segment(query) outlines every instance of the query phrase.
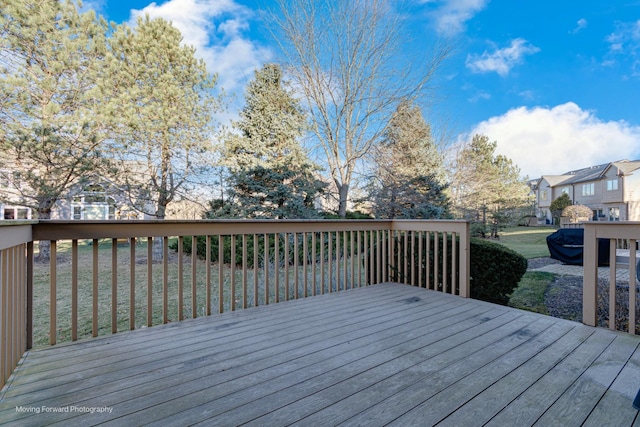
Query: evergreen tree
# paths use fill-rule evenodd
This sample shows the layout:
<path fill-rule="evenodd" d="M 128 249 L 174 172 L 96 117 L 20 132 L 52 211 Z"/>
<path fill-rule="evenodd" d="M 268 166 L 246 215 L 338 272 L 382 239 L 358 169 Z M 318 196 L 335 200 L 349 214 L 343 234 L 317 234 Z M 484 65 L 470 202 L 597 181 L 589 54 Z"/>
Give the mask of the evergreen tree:
<path fill-rule="evenodd" d="M 317 168 L 308 158 L 298 140 L 304 132 L 306 120 L 297 101 L 285 86 L 281 68 L 274 64 L 267 64 L 258 70 L 246 90 L 246 105 L 240 113 L 240 119 L 233 124 L 237 132 L 227 136 L 225 143 L 225 162 L 230 171 L 230 200 L 232 208 L 225 204 L 213 215 L 262 218 L 307 218 L 317 215 L 312 203 L 323 185 L 313 176 Z"/>
<path fill-rule="evenodd" d="M 525 178 L 520 178 L 520 169 L 514 164 L 512 160 L 502 155 L 494 155 L 498 142 L 491 142 L 487 136 L 481 135 L 474 135 L 471 142 L 460 151 L 456 159 L 456 168 L 452 184 L 452 193 L 455 206 L 463 216 L 470 216 L 476 219 L 486 221 L 487 214 L 502 222 L 514 220 L 512 215 L 516 215 L 520 208 L 530 206 L 531 194 Z"/>
<path fill-rule="evenodd" d="M 186 197 L 195 175 L 208 164 L 207 154 L 212 152 L 212 114 L 218 110 L 220 100 L 212 95 L 217 78 L 208 75 L 204 61 L 195 58 L 195 48 L 183 45 L 181 32 L 163 19 L 151 19 L 147 16 L 138 20 L 135 29 L 122 25 L 116 27 L 110 41 L 110 52 L 102 87 L 110 102 L 104 106 L 112 119 L 114 138 L 118 143 L 115 155 L 121 162 L 116 168 L 119 182 L 124 182 L 133 203 L 139 209 L 159 219 L 164 219 L 168 203 Z M 153 205 L 152 210 L 146 209 L 147 205 Z"/>
<path fill-rule="evenodd" d="M 12 176 L 5 176 L 4 182 L 11 184 L 0 196 L 1 201 L 32 207 L 39 219 L 49 219 L 52 207 L 81 177 L 100 169 L 103 163 L 102 146 L 106 136 L 104 123 L 99 114 L 100 99 L 95 84 L 104 54 L 106 25 L 91 12 L 80 14 L 73 1 L 44 0 L 36 2 L 3 0 L 0 17 L 0 97 L 2 104 L 0 110 L 0 168 L 3 174 L 11 172 Z"/>
<path fill-rule="evenodd" d="M 102 170 L 104 163 L 105 124 L 98 107 L 102 103 L 95 85 L 105 52 L 106 23 L 91 12 L 81 14 L 73 1 L 44 0 L 33 2 L 18 0 L 4 0 L 0 9 L 0 172 L 0 178 L 7 186 L 0 191 L 0 202 L 10 203 L 31 207 L 38 219 L 49 219 L 54 205 L 83 176 Z M 46 260 L 49 256 L 49 242 L 40 242 L 39 259 Z"/>
<path fill-rule="evenodd" d="M 443 182 L 442 158 L 433 140 L 430 127 L 425 121 L 420 108 L 405 100 L 397 108 L 392 116 L 387 130 L 374 158 L 375 172 L 370 188 L 370 196 L 374 215 L 379 218 L 450 218 L 448 198 L 445 193 L 446 186 Z"/>

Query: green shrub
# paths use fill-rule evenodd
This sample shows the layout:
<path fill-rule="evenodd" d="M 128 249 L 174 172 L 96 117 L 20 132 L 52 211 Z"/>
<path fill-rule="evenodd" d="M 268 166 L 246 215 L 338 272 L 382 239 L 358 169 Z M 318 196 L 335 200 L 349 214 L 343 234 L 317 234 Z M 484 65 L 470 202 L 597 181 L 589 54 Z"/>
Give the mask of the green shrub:
<path fill-rule="evenodd" d="M 470 289 L 472 298 L 500 304 L 507 305 L 511 294 L 526 271 L 527 267 L 527 260 L 521 255 L 514 251 L 494 242 L 476 238 L 470 238 Z M 451 235 L 444 241 L 440 236 L 438 251 L 439 257 L 437 265 L 441 265 L 445 247 L 448 255 L 447 260 L 447 276 L 445 281 L 443 269 L 438 267 L 438 276 L 435 278 L 435 247 L 434 236 L 430 234 L 429 240 L 430 252 L 426 257 L 427 237 L 423 235 L 423 258 L 418 260 L 418 250 L 411 251 L 411 244 L 410 240 L 407 253 L 414 258 L 415 271 L 414 276 L 418 282 L 418 274 L 422 274 L 422 282 L 424 286 L 428 282 L 437 290 L 450 292 L 453 285 L 457 293 L 459 290 L 459 278 L 455 276 L 455 282 L 451 283 L 450 274 L 452 270 L 451 261 L 451 255 L 453 248 Z M 408 271 L 404 271 L 404 239 L 395 239 L 396 262 L 392 265 L 388 265 L 390 272 L 389 280 L 402 283 L 411 280 L 410 259 Z M 377 256 L 373 257 L 374 269 Z M 459 264 L 455 269 L 459 273 Z M 445 283 L 447 283 L 447 289 L 443 289 Z M 459 243 L 455 244 L 459 251 Z M 459 262 L 460 256 L 455 257 Z M 417 241 L 414 247 L 418 247 Z"/>
<path fill-rule="evenodd" d="M 303 237 L 301 233 L 288 233 L 288 260 L 290 265 L 294 265 L 295 257 L 295 239 L 298 238 L 298 247 L 297 256 L 299 265 L 303 265 L 305 258 Z M 345 243 L 349 252 L 351 245 L 351 234 L 339 232 L 331 235 L 332 253 L 332 259 L 342 258 Z M 231 236 L 223 236 L 223 263 L 232 264 Z M 242 235 L 236 235 L 235 255 L 232 260 L 238 266 L 242 265 L 243 246 Z M 254 234 L 246 235 L 247 247 L 247 266 L 254 266 Z M 257 262 L 259 267 L 264 267 L 264 253 L 265 239 L 264 234 L 257 235 L 258 253 L 259 258 Z M 199 258 L 206 259 L 206 236 L 197 236 L 197 244 L 196 253 Z M 218 262 L 219 252 L 219 236 L 211 236 L 211 262 Z M 307 263 L 311 263 L 313 255 L 312 233 L 306 233 L 307 247 L 306 259 Z M 285 243 L 284 234 L 279 234 L 279 256 L 278 265 L 284 265 Z M 270 262 L 272 263 L 275 252 L 275 235 L 269 233 L 268 240 Z M 192 241 L 191 237 L 184 237 L 183 242 L 183 253 L 192 254 Z M 316 261 L 320 260 L 321 251 L 320 240 L 320 233 L 316 233 Z M 328 237 L 325 231 L 324 236 L 324 260 L 328 260 L 329 249 Z M 178 251 L 178 242 L 174 241 L 169 246 L 173 251 Z M 340 253 L 335 254 L 336 239 L 339 239 Z M 369 234 L 365 233 L 361 238 L 363 243 L 365 239 L 369 239 Z M 354 236 L 354 250 L 357 244 Z"/>
<path fill-rule="evenodd" d="M 512 292 L 518 285 L 527 268 L 527 259 L 511 249 L 497 243 L 480 239 L 472 238 L 470 242 L 471 249 L 470 268 L 470 277 L 471 297 L 477 299 L 506 305 Z"/>

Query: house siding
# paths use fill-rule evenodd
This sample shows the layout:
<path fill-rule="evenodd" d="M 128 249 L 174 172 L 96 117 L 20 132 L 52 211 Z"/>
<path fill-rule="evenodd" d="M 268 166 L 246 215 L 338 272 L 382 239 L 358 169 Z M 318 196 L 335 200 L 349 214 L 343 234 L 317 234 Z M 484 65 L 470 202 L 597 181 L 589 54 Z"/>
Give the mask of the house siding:
<path fill-rule="evenodd" d="M 570 172 L 560 176 L 547 175 L 548 180 L 543 176 L 539 181 L 537 194 L 537 213 L 539 219 L 550 218 L 549 208 L 552 201 L 556 199 L 566 192 L 574 204 L 585 205 L 594 211 L 594 219 L 609 221 L 627 220 L 640 221 L 640 161 L 620 161 L 590 167 Z M 553 196 L 541 201 L 541 196 L 544 191 Z"/>

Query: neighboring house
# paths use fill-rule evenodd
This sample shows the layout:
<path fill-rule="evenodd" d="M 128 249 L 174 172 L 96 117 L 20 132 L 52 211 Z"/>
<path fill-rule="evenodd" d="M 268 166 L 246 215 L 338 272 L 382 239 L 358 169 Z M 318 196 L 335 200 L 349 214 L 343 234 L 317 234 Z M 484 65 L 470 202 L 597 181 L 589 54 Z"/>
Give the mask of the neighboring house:
<path fill-rule="evenodd" d="M 4 201 L 0 198 L 0 220 L 32 219 L 32 210 L 29 208 L 21 205 L 18 201 L 19 201 L 21 186 L 21 177 L 19 172 L 4 170 L 0 170 L 0 187 L 1 193 L 6 194 L 7 200 Z"/>
<path fill-rule="evenodd" d="M 151 219 L 144 215 L 141 210 L 133 206 L 125 191 L 109 181 L 97 177 L 93 179 L 84 179 L 78 184 L 73 186 L 65 198 L 58 200 L 52 213 L 52 219 L 97 220 L 130 219 Z"/>
<path fill-rule="evenodd" d="M 590 208 L 593 212 L 592 220 L 601 221 L 640 220 L 640 160 L 632 161 L 622 160 L 567 172 L 561 175 L 544 175 L 540 178 L 529 182 L 536 198 L 536 213 L 539 223 L 552 223 L 551 202 L 566 192 L 574 205 L 584 205 Z"/>
<path fill-rule="evenodd" d="M 150 218 L 134 207 L 124 191 L 114 184 L 99 177 L 95 177 L 90 179 L 84 178 L 77 184 L 73 185 L 65 196 L 60 198 L 55 204 L 51 213 L 51 219 L 98 220 L 129 219 L 146 219 Z M 0 172 L 0 194 L 4 194 L 6 198 L 4 202 L 0 200 L 0 220 L 23 219 L 30 219 L 36 217 L 31 208 L 20 205 L 20 193 L 14 189 L 19 188 L 22 192 L 26 192 L 19 180 L 21 174 L 5 170 Z"/>

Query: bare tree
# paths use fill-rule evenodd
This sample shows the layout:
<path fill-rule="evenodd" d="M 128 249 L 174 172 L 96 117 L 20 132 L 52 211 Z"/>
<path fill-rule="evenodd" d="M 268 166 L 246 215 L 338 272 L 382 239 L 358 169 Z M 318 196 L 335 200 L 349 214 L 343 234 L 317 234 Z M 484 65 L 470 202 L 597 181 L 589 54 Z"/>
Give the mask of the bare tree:
<path fill-rule="evenodd" d="M 428 99 L 428 84 L 437 68 L 448 55 L 448 47 L 438 47 L 431 55 L 424 52 L 413 52 L 412 57 L 402 56 L 400 47 L 403 40 L 403 15 L 396 10 L 399 2 L 390 0 L 276 0 L 277 8 L 270 13 L 274 24 L 272 31 L 282 50 L 288 63 L 290 76 L 300 92 L 309 111 L 312 134 L 324 156 L 332 180 L 338 191 L 340 216 L 345 217 L 350 189 L 358 164 L 384 133 L 394 110 L 401 100 L 415 101 Z M 416 64 L 412 58 L 425 58 L 423 63 Z"/>

